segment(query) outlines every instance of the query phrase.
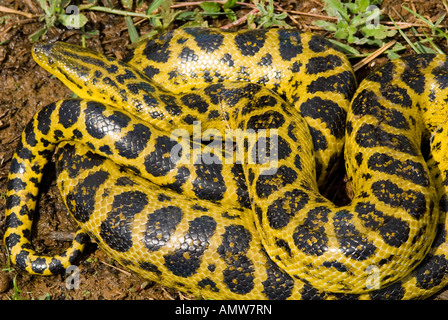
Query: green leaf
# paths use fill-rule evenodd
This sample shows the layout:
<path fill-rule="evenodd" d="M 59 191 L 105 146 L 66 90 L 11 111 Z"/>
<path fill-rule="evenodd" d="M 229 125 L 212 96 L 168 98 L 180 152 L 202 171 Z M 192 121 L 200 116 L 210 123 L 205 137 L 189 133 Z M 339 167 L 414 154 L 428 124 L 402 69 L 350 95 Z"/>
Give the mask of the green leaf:
<path fill-rule="evenodd" d="M 220 6 L 218 3 L 212 2 L 204 2 L 200 3 L 200 6 L 205 12 L 210 13 L 216 13 L 220 12 Z"/>
<path fill-rule="evenodd" d="M 193 13 L 192 11 L 189 16 L 184 16 L 185 19 L 183 20 L 187 20 L 189 21 L 182 25 L 182 28 L 189 27 L 207 27 L 207 21 L 204 20 L 199 8 L 195 8 Z"/>
<path fill-rule="evenodd" d="M 124 8 L 128 9 L 132 9 L 133 4 L 133 0 L 121 0 L 121 4 L 122 4 Z"/>
<path fill-rule="evenodd" d="M 145 41 L 147 41 L 151 39 L 156 35 L 158 34 L 158 31 L 154 29 L 146 33 L 139 38 L 137 42 L 137 43 L 141 43 Z"/>
<path fill-rule="evenodd" d="M 173 0 L 166 0 L 162 2 L 160 6 L 161 12 L 161 29 L 163 30 L 165 29 L 175 20 L 177 16 L 181 11 L 176 12 L 169 7 L 173 4 Z"/>
<path fill-rule="evenodd" d="M 348 45 L 342 43 L 338 41 L 332 39 L 328 39 L 330 42 L 345 53 L 346 53 L 352 56 L 358 56 L 362 54 L 356 49 Z"/>
<path fill-rule="evenodd" d="M 29 36 L 29 38 L 31 42 L 35 42 L 43 35 L 47 32 L 47 28 L 45 27 L 41 29 L 40 29 Z"/>
<path fill-rule="evenodd" d="M 236 21 L 237 19 L 235 12 L 231 9 L 224 8 L 224 12 L 225 12 L 229 20 L 232 22 Z"/>
<path fill-rule="evenodd" d="M 367 44 L 375 46 L 380 47 L 384 44 L 384 41 L 379 39 L 375 39 L 373 40 L 365 38 L 367 40 Z"/>
<path fill-rule="evenodd" d="M 388 50 L 398 51 L 405 50 L 406 48 L 402 43 L 398 42 L 396 42 L 394 46 L 390 49 Z"/>
<path fill-rule="evenodd" d="M 1 16 L 0 19 L 0 24 L 5 24 L 11 19 L 11 15 L 3 15 L 5 16 Z"/>
<path fill-rule="evenodd" d="M 51 15 L 50 9 L 47 4 L 47 1 L 45 0 L 37 0 L 37 1 L 42 9 L 44 10 L 46 16 L 47 14 L 47 16 Z"/>
<path fill-rule="evenodd" d="M 353 35 L 357 32 L 357 28 L 354 26 L 348 26 L 347 28 L 347 32 L 351 35 Z"/>
<path fill-rule="evenodd" d="M 288 15 L 285 13 L 278 14 L 274 12 L 273 0 L 269 0 L 266 6 L 263 2 L 257 3 L 257 9 L 260 11 L 256 18 L 254 19 L 258 25 L 258 28 L 265 27 L 263 28 L 268 28 L 272 26 L 290 27 L 284 20 Z M 249 25 L 249 20 L 248 23 Z"/>
<path fill-rule="evenodd" d="M 324 9 L 330 16 L 334 17 L 343 18 L 344 20 L 348 20 L 349 16 L 346 8 L 341 1 L 335 0 L 324 0 L 325 5 Z"/>
<path fill-rule="evenodd" d="M 400 54 L 399 56 L 396 52 L 399 51 L 406 49 L 406 47 L 402 44 L 399 42 L 397 42 L 392 48 L 386 51 L 387 55 L 390 60 L 394 60 L 395 59 L 400 58 Z"/>
<path fill-rule="evenodd" d="M 334 37 L 337 39 L 347 39 L 349 35 L 349 34 L 346 29 L 340 29 L 335 32 Z"/>
<path fill-rule="evenodd" d="M 95 37 L 93 36 L 98 36 L 99 34 L 99 30 L 90 30 L 88 31 L 84 31 L 83 34 L 85 36 L 88 38 Z"/>
<path fill-rule="evenodd" d="M 366 38 L 363 38 L 353 37 L 353 42 L 351 43 L 358 45 L 363 45 L 369 42 L 370 41 Z"/>
<path fill-rule="evenodd" d="M 358 7 L 359 6 L 355 3 L 345 3 L 345 6 L 349 9 L 352 14 L 357 14 L 359 12 Z"/>
<path fill-rule="evenodd" d="M 386 51 L 388 59 L 393 60 L 400 58 L 400 57 L 401 56 L 396 53 L 392 51 L 388 50 Z"/>
<path fill-rule="evenodd" d="M 339 20 L 337 23 L 338 30 L 340 28 L 347 28 L 349 25 L 347 21 L 345 20 Z"/>
<path fill-rule="evenodd" d="M 149 15 L 156 10 L 161 6 L 164 0 L 154 0 L 149 6 L 146 11 L 146 14 Z"/>
<path fill-rule="evenodd" d="M 355 26 L 359 26 L 365 24 L 366 20 L 363 16 L 359 15 L 358 15 L 354 17 L 353 17 L 350 22 L 351 25 Z"/>
<path fill-rule="evenodd" d="M 62 0 L 60 4 L 61 9 L 62 8 L 66 8 L 65 7 L 70 4 L 71 0 Z"/>
<path fill-rule="evenodd" d="M 384 39 L 388 37 L 392 37 L 396 35 L 397 31 L 398 30 L 391 29 L 386 26 L 382 25 L 378 25 L 376 28 L 372 28 L 369 26 L 365 26 L 361 28 L 360 29 L 361 33 L 367 37 L 372 37 L 376 39 Z"/>
<path fill-rule="evenodd" d="M 328 31 L 335 32 L 339 29 L 338 28 L 337 25 L 323 20 L 316 20 L 318 21 L 314 21 L 314 25 L 315 25 L 324 29 Z"/>
<path fill-rule="evenodd" d="M 227 0 L 225 4 L 223 6 L 224 9 L 230 9 L 235 7 L 236 6 L 236 2 L 238 1 L 234 0 Z"/>
<path fill-rule="evenodd" d="M 80 14 L 60 14 L 58 17 L 58 21 L 68 28 L 73 29 L 79 29 L 83 27 L 86 24 L 88 20 L 83 14 L 79 13 Z"/>
<path fill-rule="evenodd" d="M 358 6 L 358 12 L 361 13 L 366 11 L 370 4 L 370 0 L 357 0 L 356 2 Z"/>
<path fill-rule="evenodd" d="M 184 11 L 177 16 L 176 20 L 185 20 L 183 21 L 189 20 L 193 20 L 195 17 L 195 12 L 191 11 Z"/>
<path fill-rule="evenodd" d="M 38 297 L 38 300 L 51 300 L 51 296 L 48 292 L 44 294 L 43 295 Z"/>

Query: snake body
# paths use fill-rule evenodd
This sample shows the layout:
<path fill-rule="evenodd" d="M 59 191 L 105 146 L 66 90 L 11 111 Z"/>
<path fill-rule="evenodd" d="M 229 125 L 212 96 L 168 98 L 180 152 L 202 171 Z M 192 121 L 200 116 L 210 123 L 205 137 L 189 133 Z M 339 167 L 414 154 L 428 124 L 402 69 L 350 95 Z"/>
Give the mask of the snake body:
<path fill-rule="evenodd" d="M 446 202 L 446 163 L 443 139 L 446 131 L 447 61 L 444 55 L 422 55 L 403 58 L 387 64 L 363 80 L 353 97 L 355 82 L 348 60 L 325 40 L 312 34 L 280 29 L 231 32 L 208 29 L 185 29 L 170 32 L 140 46 L 124 61 L 117 61 L 90 50 L 63 43 L 36 45 L 33 50 L 35 60 L 67 85 L 80 98 L 62 100 L 47 106 L 35 115 L 24 131 L 11 165 L 7 197 L 5 242 L 14 263 L 31 273 L 47 275 L 64 271 L 79 255 L 87 234 L 119 263 L 146 278 L 208 298 L 223 299 L 404 299 L 428 297 L 447 283 Z M 30 232 L 43 168 L 50 161 L 56 147 L 57 182 L 66 206 L 80 227 L 69 249 L 59 256 L 48 257 L 36 253 L 31 246 Z M 352 203 L 338 208 L 319 193 L 319 185 L 324 183 L 341 154 L 343 139 L 347 173 L 355 191 Z M 422 154 L 422 141 L 431 140 L 429 151 Z M 195 139 L 198 122 L 204 140 Z M 238 150 L 244 157 L 234 156 Z"/>

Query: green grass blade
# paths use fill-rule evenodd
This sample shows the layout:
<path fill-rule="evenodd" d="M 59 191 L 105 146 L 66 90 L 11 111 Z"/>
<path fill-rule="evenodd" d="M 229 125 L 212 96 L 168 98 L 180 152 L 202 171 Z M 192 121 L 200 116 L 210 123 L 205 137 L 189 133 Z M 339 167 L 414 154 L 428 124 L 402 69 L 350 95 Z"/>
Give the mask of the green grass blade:
<path fill-rule="evenodd" d="M 130 16 L 126 16 L 125 18 L 124 16 L 128 30 L 131 42 L 133 43 L 140 37 L 138 32 L 131 17 Z"/>
<path fill-rule="evenodd" d="M 432 38 L 429 37 L 423 29 L 423 32 L 426 38 L 427 42 L 429 42 L 430 45 L 434 48 L 435 52 L 441 54 L 446 54 L 433 42 Z"/>
<path fill-rule="evenodd" d="M 429 26 L 432 29 L 437 31 L 444 37 L 448 40 L 448 34 L 443 31 L 443 30 L 439 28 L 430 21 L 425 18 L 416 12 L 415 12 L 411 9 L 405 6 L 402 6 L 403 8 L 409 12 L 414 15 Z"/>
<path fill-rule="evenodd" d="M 164 0 L 154 0 L 149 6 L 146 12 L 147 15 L 149 15 L 156 10 L 161 6 Z"/>
<path fill-rule="evenodd" d="M 406 35 L 398 26 L 393 18 L 389 15 L 390 20 L 392 21 L 394 25 L 397 29 L 398 31 L 405 40 L 417 54 L 418 54 L 422 53 Z"/>

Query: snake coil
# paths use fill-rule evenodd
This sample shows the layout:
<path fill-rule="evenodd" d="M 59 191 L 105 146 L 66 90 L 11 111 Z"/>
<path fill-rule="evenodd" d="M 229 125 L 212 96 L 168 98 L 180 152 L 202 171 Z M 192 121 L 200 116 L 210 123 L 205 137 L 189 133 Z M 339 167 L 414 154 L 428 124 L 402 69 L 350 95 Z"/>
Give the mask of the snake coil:
<path fill-rule="evenodd" d="M 11 163 L 7 199 L 5 243 L 11 255 L 11 261 L 30 273 L 46 275 L 62 272 L 80 256 L 87 235 L 119 263 L 144 277 L 181 290 L 215 299 L 404 299 L 428 297 L 447 284 L 446 195 L 447 175 L 444 137 L 447 132 L 445 102 L 448 92 L 448 63 L 445 56 L 429 54 L 407 57 L 389 63 L 367 77 L 357 88 L 349 61 L 326 40 L 310 33 L 279 29 L 230 32 L 211 29 L 192 28 L 169 32 L 136 48 L 126 60 L 118 61 L 87 49 L 64 43 L 34 45 L 33 56 L 38 64 L 57 77 L 80 97 L 51 103 L 36 114 L 25 129 Z M 51 159 L 56 148 L 57 183 L 67 208 L 80 227 L 70 247 L 61 255 L 48 257 L 35 252 L 31 245 L 31 227 L 44 167 Z M 338 207 L 318 193 L 343 152 L 347 173 L 354 190 L 354 199 L 348 206 Z M 430 141 L 430 151 L 422 155 L 422 141 Z"/>

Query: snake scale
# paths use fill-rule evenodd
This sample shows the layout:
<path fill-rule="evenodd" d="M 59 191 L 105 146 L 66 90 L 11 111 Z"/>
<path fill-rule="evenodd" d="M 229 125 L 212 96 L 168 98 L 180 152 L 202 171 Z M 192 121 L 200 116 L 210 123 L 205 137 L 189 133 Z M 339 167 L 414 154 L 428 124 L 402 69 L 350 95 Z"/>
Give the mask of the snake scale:
<path fill-rule="evenodd" d="M 429 54 L 405 57 L 389 63 L 372 73 L 357 86 L 349 61 L 326 40 L 313 34 L 284 29 L 232 31 L 195 28 L 171 31 L 139 46 L 122 62 L 81 47 L 61 42 L 34 45 L 33 56 L 38 63 L 68 86 L 79 98 L 62 100 L 47 106 L 36 114 L 24 130 L 11 164 L 7 196 L 5 243 L 13 263 L 30 273 L 48 275 L 62 272 L 79 257 L 88 236 L 120 264 L 146 278 L 203 297 L 217 299 L 409 299 L 426 298 L 444 287 L 448 280 L 448 243 L 446 237 L 447 187 L 448 183 L 445 135 L 448 131 L 445 106 L 448 93 L 448 62 L 445 56 Z M 56 161 L 57 183 L 67 208 L 80 227 L 70 247 L 59 256 L 44 256 L 34 251 L 31 242 L 31 228 L 44 167 L 53 157 Z M 325 183 L 343 153 L 354 195 L 352 203 L 338 208 L 319 193 L 319 186 Z"/>

